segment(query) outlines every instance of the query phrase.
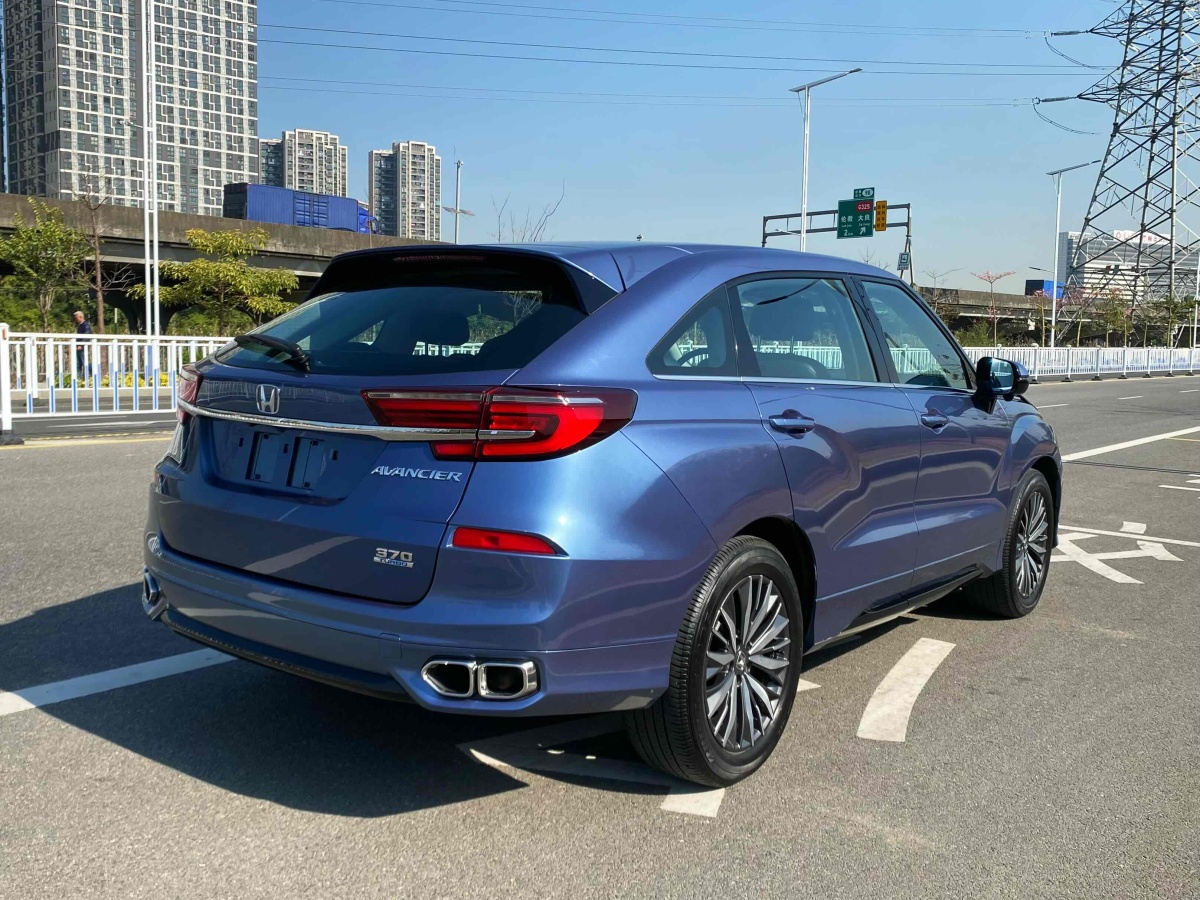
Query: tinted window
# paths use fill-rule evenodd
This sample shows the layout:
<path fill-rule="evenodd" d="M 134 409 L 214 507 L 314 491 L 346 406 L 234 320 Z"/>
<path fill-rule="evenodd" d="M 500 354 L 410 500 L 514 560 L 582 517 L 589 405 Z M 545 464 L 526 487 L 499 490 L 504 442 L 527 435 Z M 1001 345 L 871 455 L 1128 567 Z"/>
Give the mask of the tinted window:
<path fill-rule="evenodd" d="M 731 324 L 726 289 L 722 287 L 708 295 L 676 325 L 651 353 L 648 361 L 651 371 L 656 374 L 691 376 L 737 375 Z"/>
<path fill-rule="evenodd" d="M 844 283 L 836 279 L 790 277 L 759 280 L 738 285 L 733 290 L 749 335 L 753 358 L 762 377 L 777 378 L 851 381 L 877 381 L 862 327 Z"/>
<path fill-rule="evenodd" d="M 584 318 L 575 289 L 559 269 L 539 261 L 444 258 L 428 260 L 383 256 L 360 259 L 342 275 L 332 269 L 317 286 L 320 294 L 256 331 L 297 343 L 309 354 L 312 372 L 328 374 L 406 375 L 522 368 Z M 217 358 L 231 365 L 266 368 L 283 365 L 283 355 L 267 348 L 249 347 L 222 351 Z"/>
<path fill-rule="evenodd" d="M 935 323 L 925 309 L 901 288 L 890 284 L 864 281 L 863 286 L 871 305 L 879 319 L 901 383 L 907 384 L 970 389 L 969 380 L 961 357 L 951 341 Z"/>

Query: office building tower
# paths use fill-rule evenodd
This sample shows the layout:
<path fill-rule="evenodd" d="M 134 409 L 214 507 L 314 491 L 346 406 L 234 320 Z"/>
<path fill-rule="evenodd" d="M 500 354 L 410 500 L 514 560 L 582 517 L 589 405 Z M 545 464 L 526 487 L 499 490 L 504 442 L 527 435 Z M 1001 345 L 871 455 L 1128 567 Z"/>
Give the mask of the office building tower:
<path fill-rule="evenodd" d="M 142 125 L 145 21 L 140 0 L 4 0 L 9 191 L 67 199 L 91 192 L 116 205 L 142 205 L 142 163 L 146 149 Z M 152 0 L 157 94 L 157 146 L 160 209 L 221 216 L 224 184 L 259 180 L 257 88 L 257 0 Z"/>
<path fill-rule="evenodd" d="M 368 195 L 371 212 L 377 219 L 379 233 L 400 237 L 441 241 L 441 159 L 433 145 L 415 141 L 395 142 L 390 149 L 370 151 L 369 155 L 368 178 Z"/>
<path fill-rule="evenodd" d="M 348 152 L 337 136 L 323 131 L 297 129 L 284 132 L 280 139 L 261 140 L 260 145 L 261 183 L 305 192 L 348 197 Z"/>

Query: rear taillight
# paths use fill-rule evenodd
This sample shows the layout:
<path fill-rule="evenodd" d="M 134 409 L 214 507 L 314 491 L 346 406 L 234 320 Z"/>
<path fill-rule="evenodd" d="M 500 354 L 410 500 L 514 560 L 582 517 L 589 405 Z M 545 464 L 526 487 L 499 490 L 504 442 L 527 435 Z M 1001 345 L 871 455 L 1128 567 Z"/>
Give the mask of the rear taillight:
<path fill-rule="evenodd" d="M 435 456 L 444 459 L 487 459 L 532 460 L 564 455 L 594 444 L 620 429 L 633 417 L 637 394 L 629 390 L 579 388 L 539 389 L 499 387 L 484 391 L 473 389 L 457 391 L 363 391 L 364 398 L 380 424 L 427 433 Z"/>
<path fill-rule="evenodd" d="M 186 365 L 179 370 L 176 387 L 178 400 L 194 405 L 199 395 L 202 377 L 192 365 Z M 191 415 L 184 411 L 181 407 L 177 407 L 177 418 L 180 423 L 185 423 Z"/>
<path fill-rule="evenodd" d="M 501 531 L 468 527 L 457 527 L 454 532 L 451 545 L 457 548 L 543 555 L 558 555 L 558 549 L 540 536 L 524 533 Z"/>

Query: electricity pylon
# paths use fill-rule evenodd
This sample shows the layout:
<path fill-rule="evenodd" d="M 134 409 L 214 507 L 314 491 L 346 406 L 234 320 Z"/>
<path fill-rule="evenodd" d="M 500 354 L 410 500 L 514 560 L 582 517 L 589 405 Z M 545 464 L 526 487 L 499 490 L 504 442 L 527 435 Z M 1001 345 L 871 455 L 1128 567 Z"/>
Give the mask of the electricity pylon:
<path fill-rule="evenodd" d="M 1132 306 L 1197 293 L 1200 230 L 1200 122 L 1197 104 L 1200 99 L 1200 0 L 1126 0 L 1113 14 L 1086 32 L 1120 40 L 1125 50 L 1121 67 L 1077 96 L 1081 99 L 1103 103 L 1115 110 L 1112 131 L 1077 245 L 1072 252 L 1068 274 L 1068 296 L 1084 309 L 1100 299 L 1122 297 Z"/>

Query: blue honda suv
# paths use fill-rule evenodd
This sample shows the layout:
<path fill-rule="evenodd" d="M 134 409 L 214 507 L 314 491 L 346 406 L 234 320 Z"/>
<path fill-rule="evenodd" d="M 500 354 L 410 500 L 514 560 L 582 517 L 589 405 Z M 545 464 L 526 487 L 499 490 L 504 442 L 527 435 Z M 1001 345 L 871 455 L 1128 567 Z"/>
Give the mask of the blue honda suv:
<path fill-rule="evenodd" d="M 903 282 L 887 272 L 837 258 L 758 248 L 639 244 L 384 248 L 335 258 L 305 303 L 181 373 L 178 428 L 152 482 L 142 602 L 149 616 L 194 641 L 303 677 L 444 712 L 502 717 L 624 711 L 632 741 L 646 760 L 684 780 L 727 785 L 753 772 L 769 756 L 789 718 L 804 653 L 954 592 L 998 616 L 1021 617 L 1036 607 L 1046 580 L 1060 506 L 1061 464 L 1054 434 L 1024 394 L 1029 378 L 1016 363 L 986 357 L 973 368 L 944 326 Z"/>

